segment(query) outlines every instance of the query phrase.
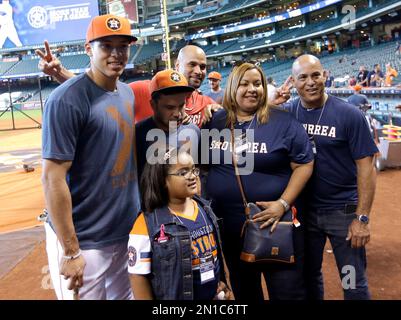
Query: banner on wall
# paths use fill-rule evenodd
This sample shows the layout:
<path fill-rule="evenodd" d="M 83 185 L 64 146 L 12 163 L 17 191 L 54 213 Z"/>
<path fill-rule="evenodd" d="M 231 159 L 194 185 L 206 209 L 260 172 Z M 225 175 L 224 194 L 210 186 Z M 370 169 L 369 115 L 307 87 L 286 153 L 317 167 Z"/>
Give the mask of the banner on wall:
<path fill-rule="evenodd" d="M 0 0 L 0 49 L 5 48 L 15 48 L 40 44 L 46 39 L 51 43 L 85 39 L 87 27 L 92 17 L 99 15 L 98 0 Z"/>

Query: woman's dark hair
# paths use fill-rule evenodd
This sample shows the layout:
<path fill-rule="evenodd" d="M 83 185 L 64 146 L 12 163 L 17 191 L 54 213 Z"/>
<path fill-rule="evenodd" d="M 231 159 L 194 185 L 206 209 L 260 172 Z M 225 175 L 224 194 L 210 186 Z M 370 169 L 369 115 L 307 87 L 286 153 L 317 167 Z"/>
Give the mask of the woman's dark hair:
<path fill-rule="evenodd" d="M 145 212 L 151 212 L 158 208 L 168 205 L 168 191 L 166 185 L 166 180 L 170 164 L 177 160 L 177 156 L 173 154 L 175 149 L 172 147 L 164 146 L 157 148 L 157 154 L 154 155 L 157 161 L 153 161 L 151 165 L 148 160 L 146 164 L 145 164 L 140 183 L 141 189 L 142 202 Z"/>

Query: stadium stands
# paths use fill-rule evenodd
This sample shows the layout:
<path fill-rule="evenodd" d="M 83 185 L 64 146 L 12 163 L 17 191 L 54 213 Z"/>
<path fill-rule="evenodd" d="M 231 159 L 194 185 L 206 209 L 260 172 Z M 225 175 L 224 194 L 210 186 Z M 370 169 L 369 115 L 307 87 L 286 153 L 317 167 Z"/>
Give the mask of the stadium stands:
<path fill-rule="evenodd" d="M 5 73 L 10 69 L 17 63 L 19 62 L 17 61 L 14 61 L 10 62 L 1 62 L 0 65 L 0 75 L 4 74 Z"/>
<path fill-rule="evenodd" d="M 381 70 L 385 73 L 385 64 L 390 63 L 396 70 L 401 71 L 401 62 L 399 56 L 395 55 L 396 42 L 390 42 L 382 44 L 366 48 L 345 50 L 328 56 L 321 57 L 321 61 L 325 70 L 330 70 L 332 75 L 336 78 L 342 78 L 348 74 L 350 76 L 357 75 L 360 65 L 365 65 L 368 70 L 373 70 L 373 65 L 377 63 L 381 65 Z M 290 74 L 293 60 L 289 60 L 274 62 L 268 62 L 261 65 L 267 77 L 272 77 L 278 85 L 282 84 Z M 231 70 L 231 66 L 218 70 L 222 75 L 222 85 L 224 88 L 228 75 Z M 204 91 L 208 89 L 208 84 L 205 82 L 200 89 Z M 399 77 L 395 79 L 394 84 L 401 83 L 400 75 Z M 342 57 L 342 63 L 338 62 Z"/>
<path fill-rule="evenodd" d="M 144 62 L 161 54 L 163 50 L 162 42 L 160 41 L 158 42 L 152 42 L 146 45 L 145 45 L 141 48 L 139 53 L 134 62 L 139 64 Z"/>
<path fill-rule="evenodd" d="M 11 76 L 22 75 L 38 73 L 38 65 L 39 59 L 34 58 L 36 59 L 30 59 L 22 60 L 18 63 L 12 66 L 9 70 L 2 74 L 4 76 Z"/>
<path fill-rule="evenodd" d="M 84 53 L 80 53 L 80 54 L 69 55 L 65 56 L 62 55 L 60 58 L 61 63 L 68 69 L 79 69 L 86 68 L 89 64 L 90 60 L 88 56 Z"/>

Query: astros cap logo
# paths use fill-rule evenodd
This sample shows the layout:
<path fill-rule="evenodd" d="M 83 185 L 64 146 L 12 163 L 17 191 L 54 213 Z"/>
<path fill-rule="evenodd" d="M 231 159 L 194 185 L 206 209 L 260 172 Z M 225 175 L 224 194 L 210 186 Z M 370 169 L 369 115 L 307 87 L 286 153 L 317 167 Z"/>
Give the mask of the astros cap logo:
<path fill-rule="evenodd" d="M 94 17 L 89 24 L 86 37 L 86 42 L 88 43 L 101 38 L 111 36 L 123 36 L 128 37 L 132 42 L 137 41 L 137 38 L 131 35 L 131 29 L 130 24 L 128 19 L 109 14 L 107 15 L 102 15 Z"/>
<path fill-rule="evenodd" d="M 181 80 L 181 76 L 176 72 L 172 72 L 170 76 L 170 79 L 175 82 L 180 82 Z"/>
<path fill-rule="evenodd" d="M 121 27 L 121 22 L 117 19 L 113 17 L 108 19 L 107 18 L 106 24 L 108 29 L 112 30 L 113 31 L 118 31 Z"/>

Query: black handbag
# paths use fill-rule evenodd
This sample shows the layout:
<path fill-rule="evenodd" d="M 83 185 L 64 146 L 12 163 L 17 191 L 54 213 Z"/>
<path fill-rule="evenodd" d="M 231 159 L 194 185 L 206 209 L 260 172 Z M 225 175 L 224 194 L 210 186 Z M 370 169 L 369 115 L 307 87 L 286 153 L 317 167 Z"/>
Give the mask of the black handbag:
<path fill-rule="evenodd" d="M 295 262 L 293 240 L 293 228 L 294 228 L 292 220 L 287 221 L 292 218 L 292 214 L 291 210 L 295 210 L 294 206 L 293 208 L 285 213 L 272 234 L 271 229 L 272 225 L 260 230 L 261 223 L 252 221 L 252 216 L 262 210 L 254 203 L 248 203 L 247 206 L 249 213 L 243 227 L 242 235 L 243 239 L 243 247 L 240 257 L 241 261 L 257 263 L 284 263 L 291 264 Z"/>
<path fill-rule="evenodd" d="M 296 221 L 296 208 L 292 207 L 286 212 L 278 223 L 274 232 L 271 232 L 272 225 L 262 229 L 260 229 L 261 222 L 252 221 L 252 217 L 261 210 L 256 204 L 247 202 L 235 156 L 235 148 L 233 127 L 231 127 L 231 133 L 233 152 L 233 163 L 237 180 L 240 190 L 245 210 L 246 220 L 243 226 L 241 234 L 243 241 L 243 246 L 240 257 L 240 260 L 251 263 L 282 263 L 291 264 L 295 263 L 293 237 L 293 231 L 294 225 L 293 221 Z"/>

